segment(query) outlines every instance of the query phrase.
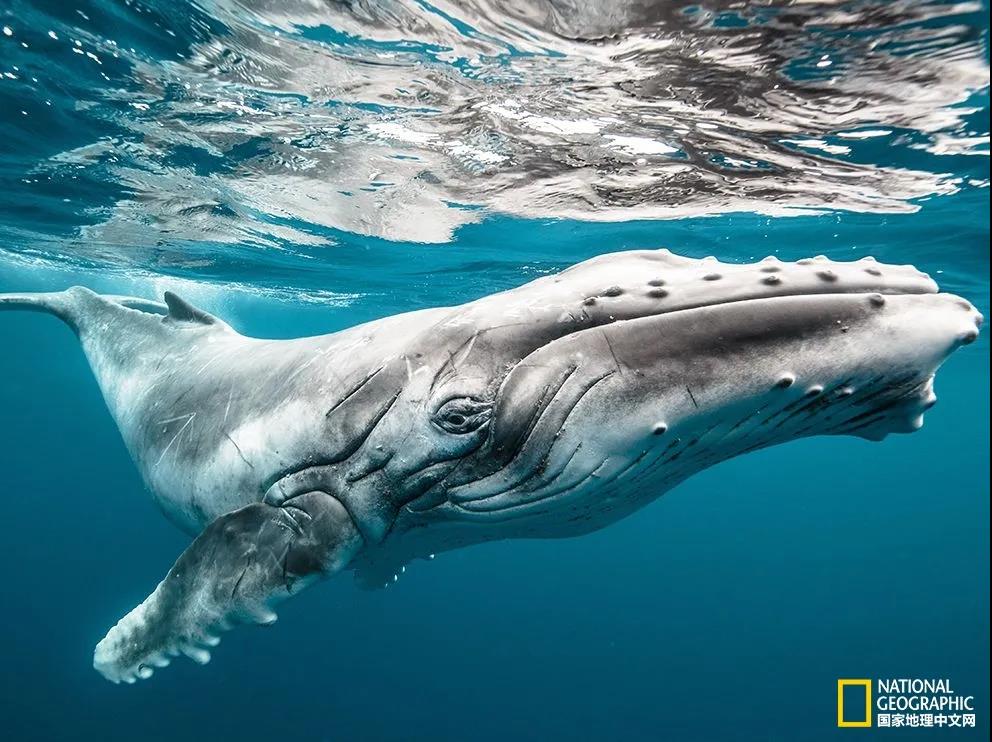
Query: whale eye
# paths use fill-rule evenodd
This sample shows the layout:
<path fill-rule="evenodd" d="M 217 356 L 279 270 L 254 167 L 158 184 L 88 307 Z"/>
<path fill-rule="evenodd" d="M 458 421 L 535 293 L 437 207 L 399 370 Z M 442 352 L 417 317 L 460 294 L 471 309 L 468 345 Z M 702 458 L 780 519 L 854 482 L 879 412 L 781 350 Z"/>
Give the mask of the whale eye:
<path fill-rule="evenodd" d="M 464 434 L 476 431 L 488 422 L 491 416 L 491 404 L 472 398 L 452 398 L 441 404 L 432 416 L 432 421 L 436 426 L 449 433 L 456 434 Z"/>

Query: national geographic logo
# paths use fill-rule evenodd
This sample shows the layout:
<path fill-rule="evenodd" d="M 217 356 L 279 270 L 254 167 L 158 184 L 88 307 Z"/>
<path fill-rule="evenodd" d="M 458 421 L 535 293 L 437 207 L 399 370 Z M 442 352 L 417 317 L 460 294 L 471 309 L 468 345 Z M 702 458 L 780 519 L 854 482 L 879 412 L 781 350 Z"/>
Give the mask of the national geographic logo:
<path fill-rule="evenodd" d="M 872 681 L 868 679 L 837 679 L 837 727 L 872 727 Z M 860 704 L 854 703 L 845 703 L 846 692 L 847 688 L 859 689 L 863 694 L 863 700 Z M 849 711 L 850 706 L 855 707 Z"/>
<path fill-rule="evenodd" d="M 837 679 L 837 726 L 843 728 L 863 728 L 875 726 L 879 728 L 910 727 L 931 728 L 976 727 L 974 696 L 961 694 L 955 691 L 949 679 L 889 678 L 885 679 Z"/>

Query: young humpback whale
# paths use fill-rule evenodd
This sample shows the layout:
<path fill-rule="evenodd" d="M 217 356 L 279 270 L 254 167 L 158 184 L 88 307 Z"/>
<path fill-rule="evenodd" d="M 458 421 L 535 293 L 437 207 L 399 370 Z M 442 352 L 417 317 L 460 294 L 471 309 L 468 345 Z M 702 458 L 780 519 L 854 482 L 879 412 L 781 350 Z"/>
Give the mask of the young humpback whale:
<path fill-rule="evenodd" d="M 319 337 L 272 341 L 242 336 L 224 322 L 167 292 L 164 304 L 137 298 L 99 295 L 79 287 L 56 293 L 0 294 L 0 308 L 54 313 L 76 332 L 128 449 L 158 504 L 195 539 L 148 598 L 119 621 L 95 648 L 94 667 L 114 683 L 148 677 L 180 653 L 205 663 L 221 632 L 238 623 L 272 623 L 274 605 L 318 579 L 348 569 L 366 586 L 383 586 L 409 561 L 485 540 L 521 537 L 566 537 L 597 530 L 645 505 L 696 472 L 742 453 L 809 435 L 850 434 L 874 440 L 921 427 L 922 413 L 934 403 L 933 374 L 954 349 L 975 339 L 983 318 L 968 301 L 939 291 L 931 278 L 909 266 L 813 259 L 734 264 L 645 250 L 603 255 L 528 284 L 458 306 L 408 312 Z"/>

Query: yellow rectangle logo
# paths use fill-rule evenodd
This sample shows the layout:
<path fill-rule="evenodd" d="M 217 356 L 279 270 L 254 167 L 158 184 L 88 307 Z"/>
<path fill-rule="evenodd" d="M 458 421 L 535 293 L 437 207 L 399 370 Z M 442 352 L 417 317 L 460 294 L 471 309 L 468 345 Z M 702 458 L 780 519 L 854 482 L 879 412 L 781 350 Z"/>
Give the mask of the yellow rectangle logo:
<path fill-rule="evenodd" d="M 868 679 L 837 679 L 837 726 L 843 728 L 860 727 L 872 727 L 872 681 Z M 844 701 L 844 691 L 845 687 L 863 687 L 865 696 L 864 716 L 863 720 L 847 721 L 845 716 Z"/>

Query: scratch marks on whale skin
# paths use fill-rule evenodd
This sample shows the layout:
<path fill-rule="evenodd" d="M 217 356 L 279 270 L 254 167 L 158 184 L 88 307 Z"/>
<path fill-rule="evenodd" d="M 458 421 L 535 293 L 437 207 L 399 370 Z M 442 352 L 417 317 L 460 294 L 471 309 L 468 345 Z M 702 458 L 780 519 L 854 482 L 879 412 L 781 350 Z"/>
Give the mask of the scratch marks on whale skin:
<path fill-rule="evenodd" d="M 250 467 L 248 468 L 254 469 L 254 465 L 247 459 L 239 445 L 237 443 L 229 433 L 225 431 L 224 435 L 227 439 L 233 445 L 241 459 Z"/>
<path fill-rule="evenodd" d="M 650 452 L 651 448 L 647 448 L 635 457 L 630 460 L 614 477 L 614 481 L 622 479 L 626 477 L 640 465 Z"/>
<path fill-rule="evenodd" d="M 384 370 L 385 366 L 380 366 L 369 374 L 353 388 L 347 392 L 326 411 L 325 416 L 330 417 L 332 413 L 359 392 L 381 372 Z"/>
<path fill-rule="evenodd" d="M 155 464 L 156 468 L 160 464 L 166 455 L 172 448 L 172 447 L 184 432 L 190 428 L 192 422 L 196 416 L 197 412 L 192 412 L 187 415 L 182 415 L 162 422 L 165 424 L 175 422 L 186 417 L 185 423 L 183 424 L 172 438 L 167 446 L 163 450 Z"/>
<path fill-rule="evenodd" d="M 249 554 L 246 563 L 239 576 L 232 587 L 230 596 L 232 600 L 234 599 L 248 571 L 252 566 L 254 558 L 253 554 Z"/>
<path fill-rule="evenodd" d="M 476 330 L 472 335 L 457 348 L 448 352 L 448 357 L 435 374 L 430 387 L 431 395 L 439 385 L 456 375 L 458 371 L 458 367 L 466 361 L 477 339 L 484 330 Z"/>
<path fill-rule="evenodd" d="M 177 421 L 182 420 L 186 421 L 191 415 L 195 415 L 195 413 L 186 413 L 184 414 L 165 419 L 156 421 L 156 425 L 167 425 Z"/>
<path fill-rule="evenodd" d="M 322 358 L 322 354 L 318 353 L 315 353 L 303 363 L 297 364 L 289 374 L 286 374 L 283 378 L 279 388 L 282 389 L 286 387 L 298 376 L 318 360 Z"/>
<path fill-rule="evenodd" d="M 199 369 L 195 373 L 195 375 L 201 375 L 212 365 L 219 360 L 226 358 L 226 354 L 219 352 L 215 352 L 206 362 L 201 365 Z"/>
<path fill-rule="evenodd" d="M 690 387 L 687 384 L 685 388 L 695 409 L 699 408 L 697 401 Z"/>
<path fill-rule="evenodd" d="M 618 373 L 623 377 L 623 367 L 617 356 L 607 333 L 604 328 L 601 333 L 616 366 Z"/>
<path fill-rule="evenodd" d="M 234 391 L 233 387 L 229 390 L 228 399 L 226 405 L 223 419 L 222 424 L 226 424 L 228 419 L 231 407 Z"/>

